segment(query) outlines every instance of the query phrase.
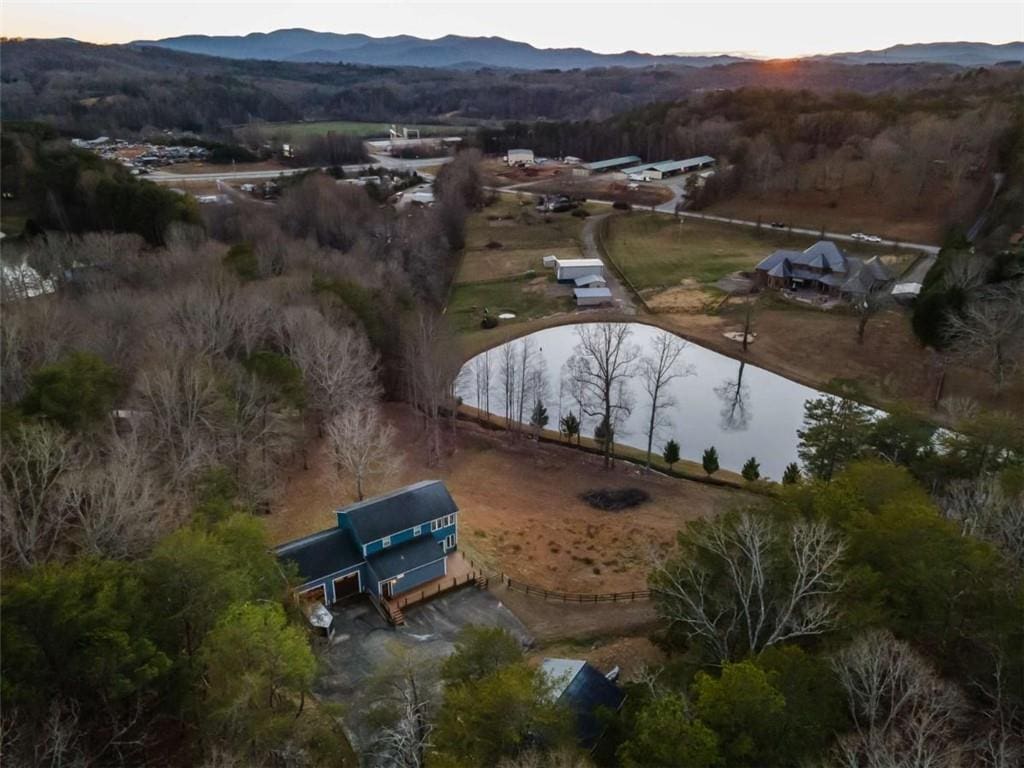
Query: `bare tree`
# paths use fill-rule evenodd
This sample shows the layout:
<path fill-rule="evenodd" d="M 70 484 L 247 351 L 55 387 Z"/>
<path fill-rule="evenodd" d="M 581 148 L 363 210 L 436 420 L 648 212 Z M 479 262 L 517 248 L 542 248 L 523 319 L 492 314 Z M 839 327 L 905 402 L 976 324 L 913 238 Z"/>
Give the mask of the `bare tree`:
<path fill-rule="evenodd" d="M 180 509 L 176 510 L 149 466 L 149 451 L 135 432 L 122 436 L 114 436 L 105 459 L 65 477 L 66 498 L 78 545 L 84 553 L 111 558 L 129 558 L 141 555 L 180 521 Z"/>
<path fill-rule="evenodd" d="M 15 439 L 5 439 L 0 465 L 0 493 L 0 527 L 3 557 L 25 567 L 52 560 L 68 543 L 67 534 L 71 519 L 64 480 L 79 464 L 78 451 L 69 438 L 57 429 L 45 425 L 34 424 L 23 427 Z"/>
<path fill-rule="evenodd" d="M 652 576 L 659 612 L 674 626 L 680 627 L 688 637 L 699 642 L 718 660 L 727 660 L 796 638 L 823 634 L 833 629 L 840 614 L 836 596 L 844 583 L 839 568 L 846 548 L 843 539 L 824 522 L 799 521 L 784 527 L 762 514 L 743 512 L 693 524 L 686 536 L 687 551 L 654 565 Z"/>
<path fill-rule="evenodd" d="M 975 479 L 951 481 L 946 487 L 944 492 L 937 500 L 938 506 L 946 518 L 959 525 L 963 534 L 989 541 L 1001 549 L 1019 570 L 1024 570 L 1024 496 L 1018 493 L 1015 498 L 1003 488 L 998 478 L 990 475 L 981 475 Z"/>
<path fill-rule="evenodd" d="M 371 480 L 379 483 L 387 481 L 397 473 L 399 463 L 394 442 L 396 430 L 381 418 L 379 406 L 369 403 L 352 404 L 328 422 L 326 430 L 332 457 L 339 473 L 343 472 L 355 481 L 356 500 L 363 500 L 365 487 Z"/>
<path fill-rule="evenodd" d="M 669 422 L 664 413 L 676 404 L 674 398 L 664 390 L 670 383 L 679 377 L 693 375 L 694 371 L 692 366 L 682 366 L 679 361 L 686 344 L 682 339 L 670 333 L 662 332 L 655 336 L 652 342 L 652 354 L 641 358 L 638 368 L 641 382 L 650 402 L 650 414 L 647 433 L 646 467 L 650 468 L 653 440 L 659 427 L 667 426 Z"/>
<path fill-rule="evenodd" d="M 180 491 L 185 489 L 191 478 L 208 466 L 217 454 L 223 399 L 209 365 L 185 351 L 171 349 L 165 353 L 159 366 L 142 371 L 137 385 L 140 410 L 146 413 L 144 424 L 154 450 L 163 456 L 172 484 Z"/>
<path fill-rule="evenodd" d="M 1002 388 L 1008 378 L 1018 367 L 1024 354 L 1024 285 L 1008 286 L 999 285 L 987 289 L 976 297 L 962 314 L 951 313 L 947 319 L 947 333 L 955 354 L 966 362 L 980 362 L 987 367 L 998 387 Z"/>
<path fill-rule="evenodd" d="M 499 377 L 504 398 L 504 413 L 506 430 L 513 430 L 512 422 L 514 411 L 515 394 L 519 372 L 517 366 L 517 360 L 515 352 L 515 346 L 512 342 L 508 342 L 500 348 Z"/>
<path fill-rule="evenodd" d="M 405 380 L 410 401 L 422 416 L 427 437 L 426 442 L 428 464 L 434 465 L 440 461 L 442 452 L 441 416 L 445 409 L 454 417 L 453 386 L 460 367 L 456 345 L 443 318 L 427 310 L 420 310 L 406 326 L 403 342 L 403 355 Z"/>
<path fill-rule="evenodd" d="M 891 304 L 891 295 L 888 290 L 872 290 L 856 298 L 852 303 L 858 319 L 857 330 L 857 338 L 858 344 L 863 344 L 866 328 L 870 320 Z"/>
<path fill-rule="evenodd" d="M 284 342 L 286 350 L 301 370 L 311 403 L 325 422 L 352 403 L 361 402 L 377 395 L 379 386 L 377 377 L 378 359 L 363 334 L 351 328 L 336 329 L 313 309 L 301 309 L 291 313 L 285 318 Z"/>
<path fill-rule="evenodd" d="M 743 381 L 746 362 L 740 361 L 736 379 L 726 379 L 713 390 L 722 402 L 720 414 L 720 426 L 725 431 L 742 431 L 747 428 L 751 414 L 749 387 Z"/>
<path fill-rule="evenodd" d="M 640 353 L 639 347 L 628 343 L 632 332 L 628 324 L 621 323 L 596 323 L 577 325 L 576 332 L 578 340 L 574 351 L 577 361 L 572 372 L 579 384 L 587 393 L 588 402 L 592 404 L 596 411 L 588 414 L 601 417 L 601 423 L 610 427 L 619 421 L 619 411 L 626 406 L 618 397 L 623 390 L 619 385 L 625 383 L 633 376 Z M 611 466 L 612 439 L 604 439 L 603 443 L 604 463 L 606 468 Z"/>
<path fill-rule="evenodd" d="M 836 755 L 843 765 L 869 768 L 905 765 L 939 768 L 963 765 L 966 749 L 956 738 L 958 730 L 964 720 L 966 708 L 964 697 L 958 688 L 945 681 L 905 642 L 898 640 L 886 631 L 874 631 L 861 636 L 834 657 L 833 666 L 846 694 L 855 731 L 840 739 Z"/>

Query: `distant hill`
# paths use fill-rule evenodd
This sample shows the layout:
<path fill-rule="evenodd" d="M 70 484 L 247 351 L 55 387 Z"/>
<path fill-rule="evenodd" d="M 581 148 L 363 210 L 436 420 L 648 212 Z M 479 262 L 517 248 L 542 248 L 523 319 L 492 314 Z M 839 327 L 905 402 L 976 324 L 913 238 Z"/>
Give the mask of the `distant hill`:
<path fill-rule="evenodd" d="M 1024 62 L 1024 42 L 1013 42 L 999 45 L 969 42 L 937 43 L 896 45 L 885 49 L 833 54 L 828 56 L 818 57 L 849 64 L 893 64 L 934 63 L 951 64 L 966 67 L 990 66 L 998 64 Z"/>
<path fill-rule="evenodd" d="M 582 48 L 540 49 L 529 44 L 496 37 L 466 37 L 450 35 L 434 40 L 405 35 L 377 38 L 361 34 L 341 34 L 300 29 L 291 29 L 241 36 L 216 36 L 192 35 L 131 43 L 137 46 L 154 46 L 185 52 L 237 59 L 257 59 L 296 62 L 347 63 L 380 66 L 413 66 L 435 68 L 495 67 L 530 70 L 608 67 L 643 67 L 662 64 L 702 67 L 740 62 L 744 58 L 728 55 L 713 56 L 655 55 L 630 51 L 613 54 L 600 54 Z"/>

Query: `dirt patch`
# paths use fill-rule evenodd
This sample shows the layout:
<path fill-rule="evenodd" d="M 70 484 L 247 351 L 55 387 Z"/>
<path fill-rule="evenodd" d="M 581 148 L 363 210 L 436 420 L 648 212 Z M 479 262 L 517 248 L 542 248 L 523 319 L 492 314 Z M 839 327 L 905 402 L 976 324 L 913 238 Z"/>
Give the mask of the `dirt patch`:
<path fill-rule="evenodd" d="M 611 201 L 623 201 L 637 207 L 648 207 L 658 205 L 672 199 L 673 193 L 669 188 L 654 184 L 639 184 L 636 189 L 631 189 L 627 182 L 615 179 L 608 175 L 578 177 L 564 174 L 557 177 L 520 187 L 520 191 L 538 194 L 564 194 L 572 197 Z"/>
<path fill-rule="evenodd" d="M 586 492 L 581 495 L 582 500 L 596 509 L 607 511 L 619 511 L 638 506 L 650 500 L 650 495 L 647 491 L 637 488 L 607 489 L 603 488 Z"/>
<path fill-rule="evenodd" d="M 498 587 L 491 589 L 491 593 L 520 619 L 541 648 L 571 639 L 576 644 L 593 642 L 605 637 L 645 636 L 657 627 L 657 616 L 652 602 L 648 600 L 638 600 L 631 602 L 583 604 L 561 602 Z"/>
<path fill-rule="evenodd" d="M 612 470 L 604 470 L 601 458 L 561 446 L 535 443 L 527 438 L 511 441 L 504 434 L 461 422 L 451 444 L 453 451 L 438 468 L 425 467 L 419 421 L 405 406 L 390 406 L 387 412 L 402 438 L 404 469 L 390 487 L 429 478 L 443 479 L 461 510 L 459 547 L 477 562 L 519 580 L 545 588 L 573 592 L 617 592 L 646 589 L 647 565 L 652 554 L 671 550 L 678 530 L 689 520 L 713 514 L 752 498 L 743 492 L 643 473 L 631 465 L 620 463 Z M 334 525 L 333 509 L 351 502 L 354 496 L 338 491 L 330 481 L 332 469 L 321 441 L 313 441 L 307 450 L 309 470 L 297 462 L 265 523 L 272 544 L 290 540 Z M 651 502 L 613 515 L 590 508 L 578 495 L 596 487 L 616 488 L 637 487 L 651 493 Z"/>
<path fill-rule="evenodd" d="M 712 309 L 722 299 L 713 293 L 702 288 L 696 280 L 686 279 L 680 286 L 661 291 L 648 292 L 643 295 L 647 305 L 652 311 L 659 312 L 686 313 L 703 313 Z"/>

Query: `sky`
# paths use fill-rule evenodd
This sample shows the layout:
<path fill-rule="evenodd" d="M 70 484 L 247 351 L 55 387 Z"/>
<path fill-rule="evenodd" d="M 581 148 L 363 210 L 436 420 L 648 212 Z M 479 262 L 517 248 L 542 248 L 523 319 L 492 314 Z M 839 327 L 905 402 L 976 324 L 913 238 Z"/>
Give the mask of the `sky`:
<path fill-rule="evenodd" d="M 447 34 L 502 37 L 531 43 L 538 47 L 581 47 L 605 53 L 633 50 L 654 53 L 732 52 L 767 57 L 784 57 L 882 48 L 899 43 L 964 40 L 997 43 L 1024 40 L 1024 3 L 1019 0 L 947 3 L 918 0 L 876 3 L 823 0 L 790 3 L 724 0 L 717 2 L 589 2 L 582 0 L 539 2 L 461 1 L 349 2 L 335 0 L 263 3 L 244 0 L 97 2 L 50 2 L 46 0 L 4 0 L 0 6 L 0 34 L 9 37 L 68 37 L 96 43 L 113 43 L 190 34 L 235 35 L 298 27 L 331 32 L 359 32 L 377 37 L 400 34 L 436 39 Z"/>

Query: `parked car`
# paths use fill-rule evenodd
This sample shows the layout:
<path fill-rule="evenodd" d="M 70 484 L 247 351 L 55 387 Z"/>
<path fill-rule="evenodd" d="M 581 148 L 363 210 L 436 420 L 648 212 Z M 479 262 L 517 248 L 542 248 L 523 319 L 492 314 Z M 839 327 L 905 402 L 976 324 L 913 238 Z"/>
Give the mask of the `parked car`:
<path fill-rule="evenodd" d="M 865 235 L 865 241 L 873 243 L 880 243 L 883 241 L 881 237 L 872 235 Z"/>
<path fill-rule="evenodd" d="M 863 241 L 867 240 L 868 236 L 863 233 L 858 232 L 850 235 L 851 238 L 856 240 Z"/>
<path fill-rule="evenodd" d="M 788 227 L 786 223 L 778 221 L 770 222 L 770 227 L 780 229 Z"/>

